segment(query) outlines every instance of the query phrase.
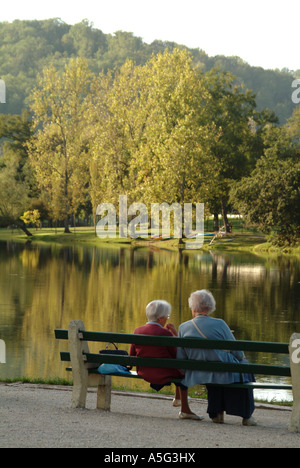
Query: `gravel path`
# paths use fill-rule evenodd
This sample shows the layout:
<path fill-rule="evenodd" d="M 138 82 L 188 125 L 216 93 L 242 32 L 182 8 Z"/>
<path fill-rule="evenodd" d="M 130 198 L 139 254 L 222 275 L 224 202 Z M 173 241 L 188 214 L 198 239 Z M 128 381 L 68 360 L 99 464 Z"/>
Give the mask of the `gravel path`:
<path fill-rule="evenodd" d="M 172 407 L 170 397 L 128 393 L 113 391 L 111 413 L 95 410 L 96 396 L 94 389 L 88 392 L 87 409 L 70 409 L 71 388 L 67 387 L 15 383 L 13 384 L 0 384 L 0 448 L 74 448 L 78 447 L 105 448 L 123 448 L 127 450 L 131 448 L 214 448 L 219 447 L 250 448 L 258 447 L 271 448 L 300 447 L 300 434 L 289 433 L 288 428 L 291 412 L 290 408 L 275 409 L 257 406 L 254 416 L 258 423 L 257 427 L 242 427 L 240 418 L 225 415 L 225 425 L 212 424 L 206 413 L 206 401 L 193 400 L 192 408 L 195 413 L 207 415 L 203 422 L 178 420 L 178 408 Z"/>

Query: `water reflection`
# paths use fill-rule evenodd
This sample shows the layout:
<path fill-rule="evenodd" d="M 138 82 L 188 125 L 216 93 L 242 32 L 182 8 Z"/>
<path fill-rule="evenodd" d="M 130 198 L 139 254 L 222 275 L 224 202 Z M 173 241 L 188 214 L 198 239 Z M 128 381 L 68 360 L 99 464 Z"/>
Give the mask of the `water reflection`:
<path fill-rule="evenodd" d="M 59 349 L 64 349 L 67 344 L 58 344 L 53 337 L 54 327 L 66 328 L 71 319 L 83 319 L 87 329 L 130 333 L 135 328 L 145 322 L 145 304 L 156 298 L 163 298 L 173 305 L 172 321 L 178 326 L 182 322 L 191 318 L 187 300 L 191 291 L 201 288 L 212 290 L 217 302 L 217 310 L 214 315 L 224 319 L 234 331 L 237 339 L 250 340 L 288 342 L 292 333 L 300 330 L 299 298 L 300 274 L 299 262 L 293 258 L 265 259 L 249 254 L 196 253 L 190 252 L 182 253 L 124 247 L 107 248 L 87 247 L 70 247 L 26 245 L 0 241 L 0 338 L 5 340 L 7 347 L 7 364 L 0 364 L 0 377 L 24 376 L 41 377 L 66 376 L 63 364 L 59 363 Z M 288 356 L 259 355 L 252 353 L 248 358 L 255 362 L 288 364 Z"/>

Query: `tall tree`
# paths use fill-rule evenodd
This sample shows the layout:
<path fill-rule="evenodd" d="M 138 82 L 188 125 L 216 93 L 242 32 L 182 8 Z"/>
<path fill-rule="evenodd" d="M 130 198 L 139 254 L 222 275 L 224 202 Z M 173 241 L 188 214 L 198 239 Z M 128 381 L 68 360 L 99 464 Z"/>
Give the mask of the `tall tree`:
<path fill-rule="evenodd" d="M 98 204 L 103 201 L 107 201 L 117 204 L 119 199 L 119 194 L 132 195 L 136 183 L 130 173 L 130 169 L 134 155 L 138 151 L 146 120 L 147 108 L 142 96 L 144 89 L 144 75 L 143 68 L 135 65 L 132 61 L 128 60 L 116 73 L 100 74 L 94 82 L 90 99 L 88 118 L 91 130 L 90 157 L 89 161 L 90 175 L 90 191 L 94 212 Z"/>
<path fill-rule="evenodd" d="M 225 228 L 228 232 L 228 221 L 227 217 L 229 190 L 234 180 L 238 180 L 249 171 L 249 164 L 251 160 L 251 150 L 253 146 L 254 133 L 251 129 L 250 120 L 253 117 L 255 108 L 255 96 L 248 90 L 244 91 L 241 87 L 234 85 L 234 77 L 228 73 L 213 70 L 205 75 L 206 86 L 212 97 L 207 106 L 207 117 L 215 126 L 218 133 L 218 139 L 212 142 L 210 149 L 211 150 L 203 165 L 203 177 L 200 189 L 206 193 L 205 198 L 214 200 L 219 199 Z"/>
<path fill-rule="evenodd" d="M 298 112 L 294 112 L 293 118 L 282 128 L 271 127 L 265 131 L 265 146 L 264 155 L 258 161 L 255 168 L 249 176 L 241 179 L 234 184 L 230 194 L 232 203 L 248 222 L 255 224 L 264 232 L 268 233 L 273 232 L 278 235 L 274 237 L 275 243 L 292 243 L 300 234 L 300 169 L 299 154 L 300 150 L 299 139 L 299 121 Z"/>
<path fill-rule="evenodd" d="M 205 102 L 210 99 L 210 94 L 205 88 L 203 80 L 193 67 L 191 56 L 187 51 L 175 49 L 171 52 L 166 51 L 155 56 L 142 67 L 129 60 L 116 73 L 101 74 L 95 80 L 92 90 L 88 116 L 92 134 L 90 148 L 90 175 L 91 185 L 90 190 L 94 213 L 100 201 L 118 203 L 120 194 L 128 194 L 128 201 L 143 201 L 149 208 L 151 203 L 196 201 L 196 189 L 204 153 L 208 153 L 210 140 L 217 138 L 215 124 L 208 124 L 205 115 Z"/>
<path fill-rule="evenodd" d="M 40 188 L 46 192 L 54 219 L 64 219 L 65 232 L 69 234 L 69 219 L 76 211 L 80 203 L 85 200 L 88 181 L 87 158 L 87 147 L 89 136 L 89 132 L 85 122 L 86 100 L 91 80 L 91 76 L 86 59 L 72 59 L 62 75 L 53 67 L 44 70 L 43 74 L 39 79 L 39 85 L 31 95 L 31 108 L 33 112 L 36 132 L 29 142 L 30 157 Z"/>
<path fill-rule="evenodd" d="M 195 200 L 195 189 L 204 154 L 209 151 L 209 142 L 212 136 L 216 137 L 215 126 L 207 124 L 205 117 L 205 106 L 211 95 L 205 88 L 203 81 L 194 68 L 190 54 L 184 50 L 175 49 L 171 52 L 166 51 L 155 56 L 145 65 L 147 80 L 147 94 L 144 93 L 148 111 L 144 134 L 141 140 L 139 150 L 136 154 L 131 169 L 137 182 L 136 190 L 140 197 L 147 202 L 160 202 L 165 201 L 182 203 Z"/>

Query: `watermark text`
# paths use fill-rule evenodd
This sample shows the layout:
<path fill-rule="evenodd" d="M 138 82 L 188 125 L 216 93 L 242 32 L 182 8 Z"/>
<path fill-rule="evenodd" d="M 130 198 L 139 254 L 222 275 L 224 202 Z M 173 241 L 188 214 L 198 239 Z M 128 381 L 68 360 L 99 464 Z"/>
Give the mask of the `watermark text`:
<path fill-rule="evenodd" d="M 291 343 L 291 347 L 296 349 L 292 352 L 291 356 L 291 359 L 294 364 L 299 364 L 300 362 L 300 339 L 296 339 Z"/>
<path fill-rule="evenodd" d="M 5 104 L 6 102 L 6 86 L 4 80 L 0 79 L 0 103 Z"/>
<path fill-rule="evenodd" d="M 204 203 L 184 203 L 183 209 L 180 203 L 174 203 L 170 205 L 167 203 L 151 203 L 150 209 L 143 203 L 133 203 L 128 207 L 127 195 L 120 195 L 118 216 L 119 224 L 119 238 L 126 238 L 130 237 L 134 239 L 140 238 L 145 239 L 155 239 L 161 237 L 166 239 L 171 237 L 171 218 L 173 218 L 173 238 L 181 239 L 184 235 L 186 238 L 185 247 L 188 249 L 199 249 L 203 246 L 204 240 Z M 96 228 L 98 238 L 117 238 L 117 211 L 115 207 L 112 203 L 100 203 L 97 208 L 96 214 L 103 217 L 98 222 Z M 149 218 L 148 213 L 150 213 L 150 234 L 149 231 Z M 135 217 L 128 222 L 128 218 L 133 216 Z M 194 223 L 195 229 L 192 228 Z"/>
<path fill-rule="evenodd" d="M 300 102 L 300 79 L 295 79 L 292 83 L 292 85 L 290 85 L 294 88 L 298 88 L 292 93 L 292 102 L 295 104 L 299 104 Z"/>
<path fill-rule="evenodd" d="M 6 345 L 4 341 L 5 340 L 0 340 L 0 364 L 5 364 L 6 362 Z"/>

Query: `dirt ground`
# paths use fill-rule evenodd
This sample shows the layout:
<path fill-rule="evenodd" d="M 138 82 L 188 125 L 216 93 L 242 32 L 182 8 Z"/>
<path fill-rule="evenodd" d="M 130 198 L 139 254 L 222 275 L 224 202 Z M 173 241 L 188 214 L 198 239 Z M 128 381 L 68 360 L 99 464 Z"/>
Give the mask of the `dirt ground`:
<path fill-rule="evenodd" d="M 196 400 L 191 403 L 191 408 L 195 413 L 205 415 L 205 419 L 201 421 L 178 420 L 178 408 L 173 408 L 171 397 L 142 394 L 117 391 L 113 391 L 111 412 L 96 411 L 96 393 L 93 389 L 88 392 L 87 409 L 70 409 L 72 387 L 66 387 L 15 383 L 13 384 L 0 384 L 0 448 L 106 448 L 124 449 L 128 452 L 132 448 L 169 448 L 173 449 L 226 448 L 300 448 L 300 434 L 290 433 L 288 429 L 291 412 L 291 408 L 285 407 L 280 409 L 270 405 L 258 405 L 254 414 L 258 427 L 243 427 L 240 418 L 225 415 L 225 425 L 212 424 L 206 413 L 206 401 Z"/>

